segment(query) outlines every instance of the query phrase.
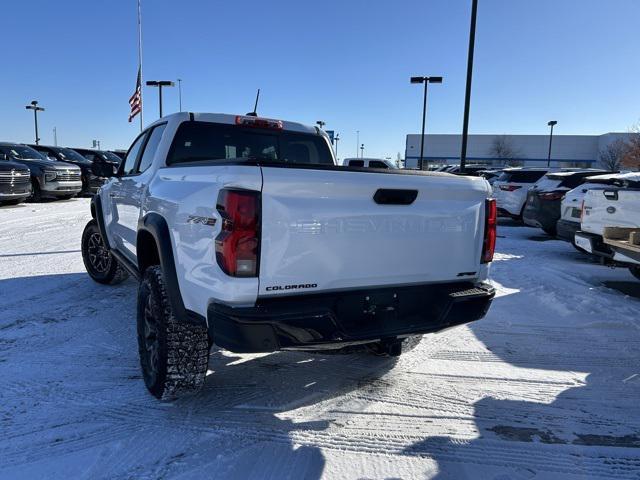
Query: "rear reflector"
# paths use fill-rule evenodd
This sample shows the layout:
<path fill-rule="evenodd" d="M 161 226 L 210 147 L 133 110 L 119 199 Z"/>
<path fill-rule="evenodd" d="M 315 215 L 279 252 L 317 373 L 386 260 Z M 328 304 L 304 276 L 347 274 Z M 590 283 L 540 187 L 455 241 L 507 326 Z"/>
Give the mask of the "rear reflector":
<path fill-rule="evenodd" d="M 485 203 L 485 224 L 484 239 L 482 255 L 482 263 L 488 263 L 492 261 L 494 256 L 497 234 L 497 208 L 495 199 L 487 199 Z"/>
<path fill-rule="evenodd" d="M 499 188 L 504 191 L 510 191 L 508 192 L 514 191 L 523 187 L 519 186 L 513 185 L 499 185 Z"/>
<path fill-rule="evenodd" d="M 258 275 L 260 236 L 260 192 L 245 190 L 222 189 L 219 193 L 217 204 L 217 209 L 222 217 L 222 230 L 215 240 L 216 248 L 216 258 L 219 266 L 226 274 L 235 277 L 254 277 Z"/>
<path fill-rule="evenodd" d="M 280 120 L 269 119 L 250 116 L 236 116 L 235 122 L 237 126 L 238 125 L 259 128 L 283 130 L 283 122 Z"/>

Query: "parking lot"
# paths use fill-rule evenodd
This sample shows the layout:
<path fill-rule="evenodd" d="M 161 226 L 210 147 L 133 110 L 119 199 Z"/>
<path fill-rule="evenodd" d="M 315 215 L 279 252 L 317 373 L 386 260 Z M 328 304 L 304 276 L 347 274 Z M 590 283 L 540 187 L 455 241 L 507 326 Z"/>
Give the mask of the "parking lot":
<path fill-rule="evenodd" d="M 206 386 L 199 396 L 163 404 L 148 395 L 140 378 L 135 331 L 136 284 L 132 279 L 114 288 L 94 284 L 83 270 L 79 236 L 89 216 L 89 199 L 75 199 L 63 202 L 22 204 L 0 210 L 0 405 L 0 478 L 201 478 L 205 476 L 231 478 L 316 478 L 320 476 L 371 478 L 638 478 L 640 467 L 640 361 L 639 284 L 627 270 L 601 267 L 566 243 L 550 239 L 538 230 L 502 221 L 492 276 L 499 293 L 486 319 L 425 338 L 416 349 L 397 360 L 358 354 L 348 356 L 295 353 L 240 355 L 213 351 Z"/>

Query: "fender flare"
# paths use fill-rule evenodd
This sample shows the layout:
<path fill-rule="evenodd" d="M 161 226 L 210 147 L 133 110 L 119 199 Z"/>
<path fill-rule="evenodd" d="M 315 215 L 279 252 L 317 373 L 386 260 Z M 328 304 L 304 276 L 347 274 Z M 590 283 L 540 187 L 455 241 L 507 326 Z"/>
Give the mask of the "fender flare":
<path fill-rule="evenodd" d="M 205 317 L 195 312 L 189 310 L 185 307 L 180 290 L 175 263 L 174 256 L 169 227 L 165 219 L 157 213 L 151 212 L 141 219 L 139 223 L 138 232 L 144 231 L 150 234 L 153 238 L 157 248 L 161 266 L 164 277 L 169 302 L 177 319 L 183 321 L 207 328 L 207 322 Z M 140 272 L 141 276 L 145 272 Z"/>
<path fill-rule="evenodd" d="M 104 221 L 102 204 L 100 196 L 97 194 L 92 197 L 90 207 L 91 211 L 91 215 L 96 221 L 100 234 L 107 249 L 111 250 L 112 248 L 109 243 L 108 239 L 106 235 L 106 230 Z"/>

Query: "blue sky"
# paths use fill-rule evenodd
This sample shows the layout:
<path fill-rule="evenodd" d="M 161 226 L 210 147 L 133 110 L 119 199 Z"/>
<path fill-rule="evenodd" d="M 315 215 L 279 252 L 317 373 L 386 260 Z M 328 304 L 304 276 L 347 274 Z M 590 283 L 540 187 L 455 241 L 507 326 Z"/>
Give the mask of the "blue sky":
<path fill-rule="evenodd" d="M 355 155 L 357 129 L 367 156 L 393 156 L 404 152 L 405 134 L 420 132 L 422 90 L 408 81 L 411 75 L 443 75 L 445 83 L 430 87 L 427 132 L 457 133 L 461 132 L 470 8 L 471 0 L 303 1 L 236 2 L 143 0 L 144 79 L 183 79 L 183 105 L 186 110 L 236 113 L 250 111 L 257 87 L 261 88 L 260 115 L 312 123 L 321 119 L 340 134 L 339 156 Z M 547 120 L 558 119 L 557 134 L 586 134 L 625 130 L 640 119 L 640 63 L 638 59 L 640 0 L 479 0 L 470 133 L 547 133 Z M 127 124 L 128 100 L 134 88 L 137 65 L 136 1 L 132 0 L 92 1 L 8 0 L 3 3 L 3 66 L 0 93 L 0 140 L 33 141 L 33 117 L 23 106 L 35 98 L 47 109 L 40 117 L 42 143 L 53 143 L 52 127 L 57 126 L 59 144 L 88 147 L 95 137 L 107 148 L 126 148 L 139 129 L 138 123 Z M 157 90 L 145 88 L 145 122 L 157 119 Z M 164 114 L 178 110 L 177 88 L 165 90 Z"/>

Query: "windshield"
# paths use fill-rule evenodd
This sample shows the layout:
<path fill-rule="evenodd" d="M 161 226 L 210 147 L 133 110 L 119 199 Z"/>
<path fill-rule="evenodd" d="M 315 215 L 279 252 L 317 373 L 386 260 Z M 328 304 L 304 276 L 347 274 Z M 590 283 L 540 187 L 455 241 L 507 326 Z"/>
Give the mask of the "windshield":
<path fill-rule="evenodd" d="M 111 152 L 105 151 L 101 151 L 103 152 L 100 152 L 104 159 L 110 162 L 116 163 L 118 164 L 120 163 L 122 159 L 118 156 L 114 154 Z"/>
<path fill-rule="evenodd" d="M 20 160 L 34 159 L 41 160 L 46 159 L 43 155 L 32 148 L 27 146 L 21 145 L 0 145 L 0 151 L 8 155 L 13 158 Z"/>
<path fill-rule="evenodd" d="M 87 162 L 87 159 L 82 156 L 78 153 L 71 149 L 67 148 L 58 148 L 57 151 L 61 159 L 66 160 L 78 162 Z"/>
<path fill-rule="evenodd" d="M 315 164 L 334 165 L 333 159 L 328 144 L 323 137 L 318 135 L 284 131 L 262 129 L 204 122 L 185 122 L 179 127 L 169 152 L 167 164 L 196 161 L 242 159 L 291 164 Z"/>

